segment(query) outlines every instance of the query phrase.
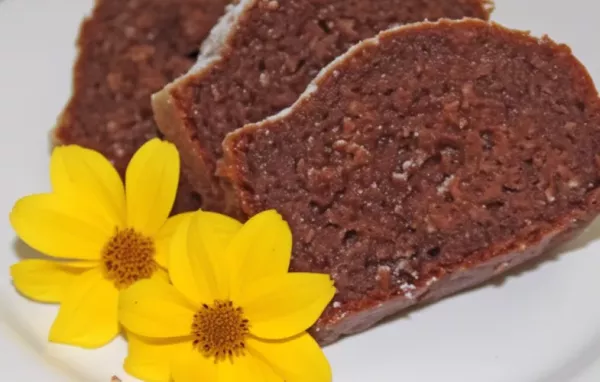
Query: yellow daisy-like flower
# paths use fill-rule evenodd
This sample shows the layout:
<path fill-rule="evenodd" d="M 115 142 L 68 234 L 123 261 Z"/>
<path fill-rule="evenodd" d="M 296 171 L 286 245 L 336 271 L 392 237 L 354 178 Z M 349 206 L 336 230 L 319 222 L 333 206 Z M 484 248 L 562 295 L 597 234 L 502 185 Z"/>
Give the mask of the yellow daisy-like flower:
<path fill-rule="evenodd" d="M 172 284 L 159 280 L 142 280 L 120 295 L 119 314 L 122 324 L 132 334 L 129 338 L 129 354 L 125 362 L 125 370 L 138 378 L 151 381 L 204 382 L 328 382 L 332 379 L 330 367 L 320 347 L 306 331 L 318 318 L 335 293 L 332 280 L 328 275 L 304 273 L 288 273 L 292 246 L 292 237 L 288 226 L 275 211 L 267 211 L 257 215 L 243 225 L 235 220 L 219 214 L 200 211 L 186 217 L 173 236 L 168 267 Z"/>
<path fill-rule="evenodd" d="M 170 239 L 176 227 L 189 213 L 168 219 L 174 200 L 179 178 L 179 154 L 172 144 L 155 139 L 142 146 L 134 156 L 126 170 L 126 188 L 114 167 L 100 153 L 77 146 L 58 147 L 53 150 L 50 166 L 52 192 L 24 197 L 15 204 L 10 215 L 10 221 L 18 236 L 31 247 L 54 259 L 26 259 L 12 266 L 11 273 L 15 287 L 24 295 L 34 300 L 60 304 L 59 314 L 50 329 L 49 341 L 91 348 L 99 347 L 111 341 L 119 333 L 118 306 L 118 295 L 139 280 L 155 278 L 168 279 L 165 270 Z"/>

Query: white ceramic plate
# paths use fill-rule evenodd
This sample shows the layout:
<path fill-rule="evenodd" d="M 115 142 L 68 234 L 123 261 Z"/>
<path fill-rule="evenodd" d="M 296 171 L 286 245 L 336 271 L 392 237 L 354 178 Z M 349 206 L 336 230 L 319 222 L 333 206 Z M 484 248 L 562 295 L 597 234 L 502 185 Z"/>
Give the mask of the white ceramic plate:
<path fill-rule="evenodd" d="M 325 350 L 333 366 L 335 382 L 361 382 L 373 380 L 380 382 L 596 382 L 600 380 L 600 252 L 600 220 L 581 237 L 541 263 L 530 266 L 508 276 L 504 282 L 485 286 L 421 309 L 362 334 L 342 341 Z M 92 0 L 5 0 L 0 3 L 0 126 L 4 132 L 0 146 L 0 241 L 4 246 L 0 263 L 0 381 L 108 381 L 114 375 L 131 382 L 120 366 L 127 347 L 121 339 L 101 350 L 89 351 L 46 343 L 46 334 L 57 311 L 56 306 L 32 303 L 19 296 L 13 289 L 7 268 L 22 256 L 36 256 L 23 244 L 15 242 L 7 217 L 14 200 L 23 195 L 49 189 L 47 169 L 49 154 L 48 133 L 70 93 L 72 64 L 75 56 L 74 42 L 81 19 L 91 8 Z M 569 44 L 600 85 L 600 25 L 596 16 L 600 11 L 600 3 L 594 0 L 497 0 L 497 10 L 492 18 L 508 26 L 530 30 L 537 35 L 547 33 L 555 39 Z"/>

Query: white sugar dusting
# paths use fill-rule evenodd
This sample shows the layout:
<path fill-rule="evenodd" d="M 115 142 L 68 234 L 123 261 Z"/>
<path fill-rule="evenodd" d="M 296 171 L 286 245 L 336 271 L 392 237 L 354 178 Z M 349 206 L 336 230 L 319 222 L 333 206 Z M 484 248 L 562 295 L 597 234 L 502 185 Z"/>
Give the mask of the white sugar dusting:
<path fill-rule="evenodd" d="M 333 148 L 336 149 L 340 149 L 346 147 L 348 143 L 347 141 L 343 139 L 338 139 L 340 140 L 336 140 L 333 144 Z"/>
<path fill-rule="evenodd" d="M 405 270 L 408 269 L 409 265 L 409 264 L 408 260 L 404 259 L 403 259 L 399 261 L 393 271 L 394 276 L 398 277 L 400 274 L 400 272 Z"/>
<path fill-rule="evenodd" d="M 222 57 L 222 50 L 227 40 L 236 30 L 231 27 L 236 24 L 242 14 L 254 4 L 257 0 L 242 0 L 237 4 L 231 4 L 227 5 L 225 14 L 221 17 L 219 21 L 212 29 L 208 37 L 205 39 L 200 48 L 200 52 L 196 64 L 192 67 L 188 73 L 198 73 L 217 61 Z"/>
<path fill-rule="evenodd" d="M 269 82 L 269 76 L 267 73 L 263 72 L 264 73 L 261 73 L 259 77 L 259 81 L 262 86 L 268 86 Z"/>
<path fill-rule="evenodd" d="M 428 233 L 432 233 L 437 231 L 436 227 L 432 224 L 428 216 L 425 217 L 426 229 Z"/>
<path fill-rule="evenodd" d="M 556 195 L 554 188 L 551 186 L 545 189 L 547 190 L 544 191 L 546 198 L 546 199 L 548 202 L 549 203 L 553 203 L 556 199 L 555 195 Z"/>
<path fill-rule="evenodd" d="M 392 175 L 392 179 L 395 181 L 405 181 L 408 179 L 408 175 L 405 173 L 394 172 Z"/>
<path fill-rule="evenodd" d="M 309 84 L 305 91 L 297 101 L 292 105 L 269 117 L 265 118 L 262 122 L 274 121 L 282 119 L 290 114 L 293 110 L 295 105 L 302 99 L 307 99 L 314 93 L 318 90 L 318 86 L 314 82 Z"/>
<path fill-rule="evenodd" d="M 343 305 L 338 301 L 334 301 L 332 305 L 333 307 L 333 308 L 337 309 L 341 307 Z"/>
<path fill-rule="evenodd" d="M 409 159 L 403 162 L 401 166 L 403 171 L 406 172 L 411 169 L 421 167 L 425 161 L 427 157 L 425 153 L 424 152 L 420 150 L 416 150 L 415 155 L 416 155 L 414 159 Z"/>
<path fill-rule="evenodd" d="M 437 187 L 437 193 L 441 195 L 442 194 L 446 193 L 448 190 L 449 185 L 450 185 L 454 178 L 454 175 L 449 175 L 451 176 L 446 177 L 442 183 Z"/>
<path fill-rule="evenodd" d="M 408 160 L 404 162 L 403 161 L 402 168 L 405 172 L 406 171 L 414 167 L 415 167 L 415 162 L 412 160 Z"/>
<path fill-rule="evenodd" d="M 389 266 L 385 265 L 382 265 L 378 267 L 377 275 L 376 273 L 375 277 L 376 281 L 381 281 L 383 275 L 389 274 L 391 272 L 391 268 Z"/>
<path fill-rule="evenodd" d="M 416 286 L 412 284 L 408 283 L 404 283 L 400 285 L 400 288 L 404 294 L 404 296 L 410 299 L 412 299 L 414 296 L 412 292 L 415 290 L 416 290 Z"/>

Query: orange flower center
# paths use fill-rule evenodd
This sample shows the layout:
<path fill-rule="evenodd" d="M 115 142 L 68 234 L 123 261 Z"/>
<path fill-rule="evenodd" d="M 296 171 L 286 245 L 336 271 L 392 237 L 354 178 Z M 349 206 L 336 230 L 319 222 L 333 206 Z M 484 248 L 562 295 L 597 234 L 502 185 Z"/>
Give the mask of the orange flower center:
<path fill-rule="evenodd" d="M 221 301 L 217 300 L 211 305 L 204 304 L 201 310 L 196 313 L 194 317 L 192 327 L 193 343 L 196 349 L 208 357 L 214 357 L 216 361 L 222 360 L 228 357 L 240 356 L 244 355 L 245 343 L 245 339 L 249 332 L 249 322 L 244 316 L 242 308 L 234 306 L 231 301 Z"/>
<path fill-rule="evenodd" d="M 143 235 L 130 228 L 124 229 L 117 229 L 113 237 L 108 241 L 103 250 L 102 257 L 105 267 L 107 277 L 114 282 L 115 286 L 119 289 L 124 289 L 141 279 L 150 278 L 159 267 L 153 258 L 156 252 L 154 241 L 150 238 Z"/>

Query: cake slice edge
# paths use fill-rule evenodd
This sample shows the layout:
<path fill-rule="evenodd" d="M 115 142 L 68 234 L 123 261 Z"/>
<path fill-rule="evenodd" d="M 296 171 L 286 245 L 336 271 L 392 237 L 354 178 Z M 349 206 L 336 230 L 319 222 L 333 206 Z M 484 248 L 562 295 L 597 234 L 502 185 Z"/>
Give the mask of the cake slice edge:
<path fill-rule="evenodd" d="M 322 316 L 310 332 L 321 345 L 331 344 L 343 336 L 359 333 L 386 319 L 415 306 L 430 303 L 480 285 L 494 278 L 506 276 L 509 271 L 541 257 L 562 244 L 574 239 L 586 229 L 599 214 L 600 188 L 595 188 L 585 198 L 586 203 L 597 208 L 588 210 L 574 209 L 566 214 L 549 229 L 530 236 L 523 240 L 512 239 L 505 242 L 495 243 L 485 250 L 480 256 L 476 255 L 466 263 L 447 269 L 428 279 L 419 281 L 417 285 L 409 285 L 405 292 L 388 299 L 380 300 L 367 297 L 350 303 L 342 309 Z M 338 63 L 369 45 L 376 45 L 382 36 L 402 30 L 443 23 L 458 23 L 469 22 L 485 24 L 507 30 L 509 29 L 497 23 L 465 18 L 461 20 L 442 20 L 438 22 L 422 22 L 398 27 L 383 31 L 373 38 L 360 42 L 320 71 L 320 72 L 294 104 L 278 113 L 259 122 L 247 125 L 228 134 L 223 143 L 224 156 L 219 166 L 219 173 L 228 179 L 231 185 L 229 199 L 234 200 L 238 199 L 244 214 L 252 215 L 259 212 L 253 202 L 242 172 L 237 171 L 243 160 L 243 143 L 237 139 L 250 130 L 259 129 L 262 123 L 283 119 L 299 105 L 309 100 L 323 79 L 332 73 Z"/>

